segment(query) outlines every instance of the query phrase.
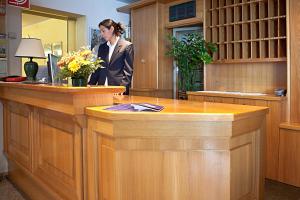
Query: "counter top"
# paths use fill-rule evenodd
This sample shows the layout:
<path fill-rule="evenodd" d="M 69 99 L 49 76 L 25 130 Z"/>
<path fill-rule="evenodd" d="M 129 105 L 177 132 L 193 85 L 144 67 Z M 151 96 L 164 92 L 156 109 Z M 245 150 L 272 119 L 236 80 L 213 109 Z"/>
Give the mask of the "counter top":
<path fill-rule="evenodd" d="M 121 93 L 125 91 L 125 87 L 121 86 L 98 86 L 78 87 L 73 87 L 65 85 L 61 85 L 53 84 L 54 85 L 48 84 L 31 84 L 19 82 L 1 82 L 0 80 L 0 87 L 7 87 L 25 89 L 29 90 L 33 90 L 49 92 L 67 93 L 78 94 L 92 93 L 94 94 L 109 93 L 113 92 L 114 93 Z"/>
<path fill-rule="evenodd" d="M 221 91 L 194 91 L 192 92 L 187 92 L 188 95 L 203 96 L 210 96 L 219 97 L 238 98 L 254 99 L 261 100 L 267 100 L 276 101 L 285 100 L 286 98 L 287 97 L 276 96 L 272 94 L 254 93 L 237 92 Z"/>
<path fill-rule="evenodd" d="M 75 87 L 60 85 L 36 84 L 19 83 L 5 82 L 0 82 L 0 96 L 1 100 L 10 101 L 16 102 L 54 111 L 60 112 L 72 115 L 79 115 L 84 114 L 85 108 L 89 106 L 108 105 L 113 105 L 113 95 L 117 93 L 125 92 L 125 87 L 121 86 L 111 86 Z"/>
<path fill-rule="evenodd" d="M 118 96 L 114 98 L 114 104 L 125 103 L 150 103 L 160 105 L 165 107 L 161 112 L 135 112 L 113 111 L 103 110 L 110 106 L 92 107 L 86 109 L 86 114 L 90 116 L 98 117 L 113 120 L 153 120 L 194 121 L 233 121 L 246 118 L 250 116 L 256 115 L 260 115 L 265 114 L 268 110 L 268 108 L 264 107 L 249 106 L 243 105 L 238 105 L 218 103 L 204 102 L 196 102 L 179 100 L 156 98 L 149 97 L 127 96 Z"/>

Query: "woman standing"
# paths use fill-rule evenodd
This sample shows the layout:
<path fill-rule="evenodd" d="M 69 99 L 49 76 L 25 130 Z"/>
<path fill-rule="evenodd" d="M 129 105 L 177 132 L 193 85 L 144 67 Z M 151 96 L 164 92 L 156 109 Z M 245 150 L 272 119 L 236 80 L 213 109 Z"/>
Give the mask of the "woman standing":
<path fill-rule="evenodd" d="M 105 61 L 102 64 L 103 67 L 96 70 L 91 76 L 89 83 L 91 85 L 103 85 L 122 86 L 126 86 L 126 92 L 123 94 L 129 94 L 129 90 L 131 83 L 133 72 L 133 66 L 134 52 L 132 43 L 120 38 L 121 34 L 125 31 L 121 23 L 117 23 L 110 19 L 106 19 L 99 23 L 99 27 L 101 35 L 107 42 L 99 46 L 98 53 L 98 57 Z"/>

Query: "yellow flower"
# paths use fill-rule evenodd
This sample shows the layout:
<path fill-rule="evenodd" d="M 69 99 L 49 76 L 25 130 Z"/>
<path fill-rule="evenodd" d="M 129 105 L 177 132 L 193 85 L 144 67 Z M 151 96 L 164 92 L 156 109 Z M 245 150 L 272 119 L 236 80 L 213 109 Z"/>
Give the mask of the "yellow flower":
<path fill-rule="evenodd" d="M 80 51 L 80 55 L 85 57 L 91 54 L 92 53 L 91 50 L 85 50 L 81 52 Z"/>
<path fill-rule="evenodd" d="M 80 68 L 80 66 L 76 60 L 71 61 L 68 65 L 68 68 L 72 73 L 76 73 Z"/>

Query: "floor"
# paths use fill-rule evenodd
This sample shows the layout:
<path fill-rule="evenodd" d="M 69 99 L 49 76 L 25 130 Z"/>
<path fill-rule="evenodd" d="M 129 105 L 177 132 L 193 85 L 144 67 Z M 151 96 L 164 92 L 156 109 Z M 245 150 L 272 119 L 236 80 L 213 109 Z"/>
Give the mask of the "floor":
<path fill-rule="evenodd" d="M 265 200 L 300 200 L 300 188 L 277 182 L 269 180 L 267 180 L 265 186 Z"/>
<path fill-rule="evenodd" d="M 26 200 L 23 197 L 9 181 L 5 178 L 0 178 L 0 200 Z"/>
<path fill-rule="evenodd" d="M 273 181 L 268 180 L 266 181 L 265 192 L 265 200 L 300 200 L 300 188 L 299 188 L 284 184 Z M 0 200 L 26 200 L 6 178 L 2 178 L 1 180 L 0 178 Z"/>

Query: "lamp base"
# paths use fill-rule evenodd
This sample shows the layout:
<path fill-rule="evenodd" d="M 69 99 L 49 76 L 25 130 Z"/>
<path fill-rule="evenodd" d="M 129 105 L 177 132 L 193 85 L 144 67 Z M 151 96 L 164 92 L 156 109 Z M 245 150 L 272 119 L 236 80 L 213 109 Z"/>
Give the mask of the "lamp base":
<path fill-rule="evenodd" d="M 27 77 L 27 80 L 31 81 L 35 81 L 36 79 L 36 75 L 38 71 L 38 65 L 37 63 L 32 61 L 32 58 L 30 58 L 30 61 L 25 62 L 24 67 L 25 73 Z"/>

